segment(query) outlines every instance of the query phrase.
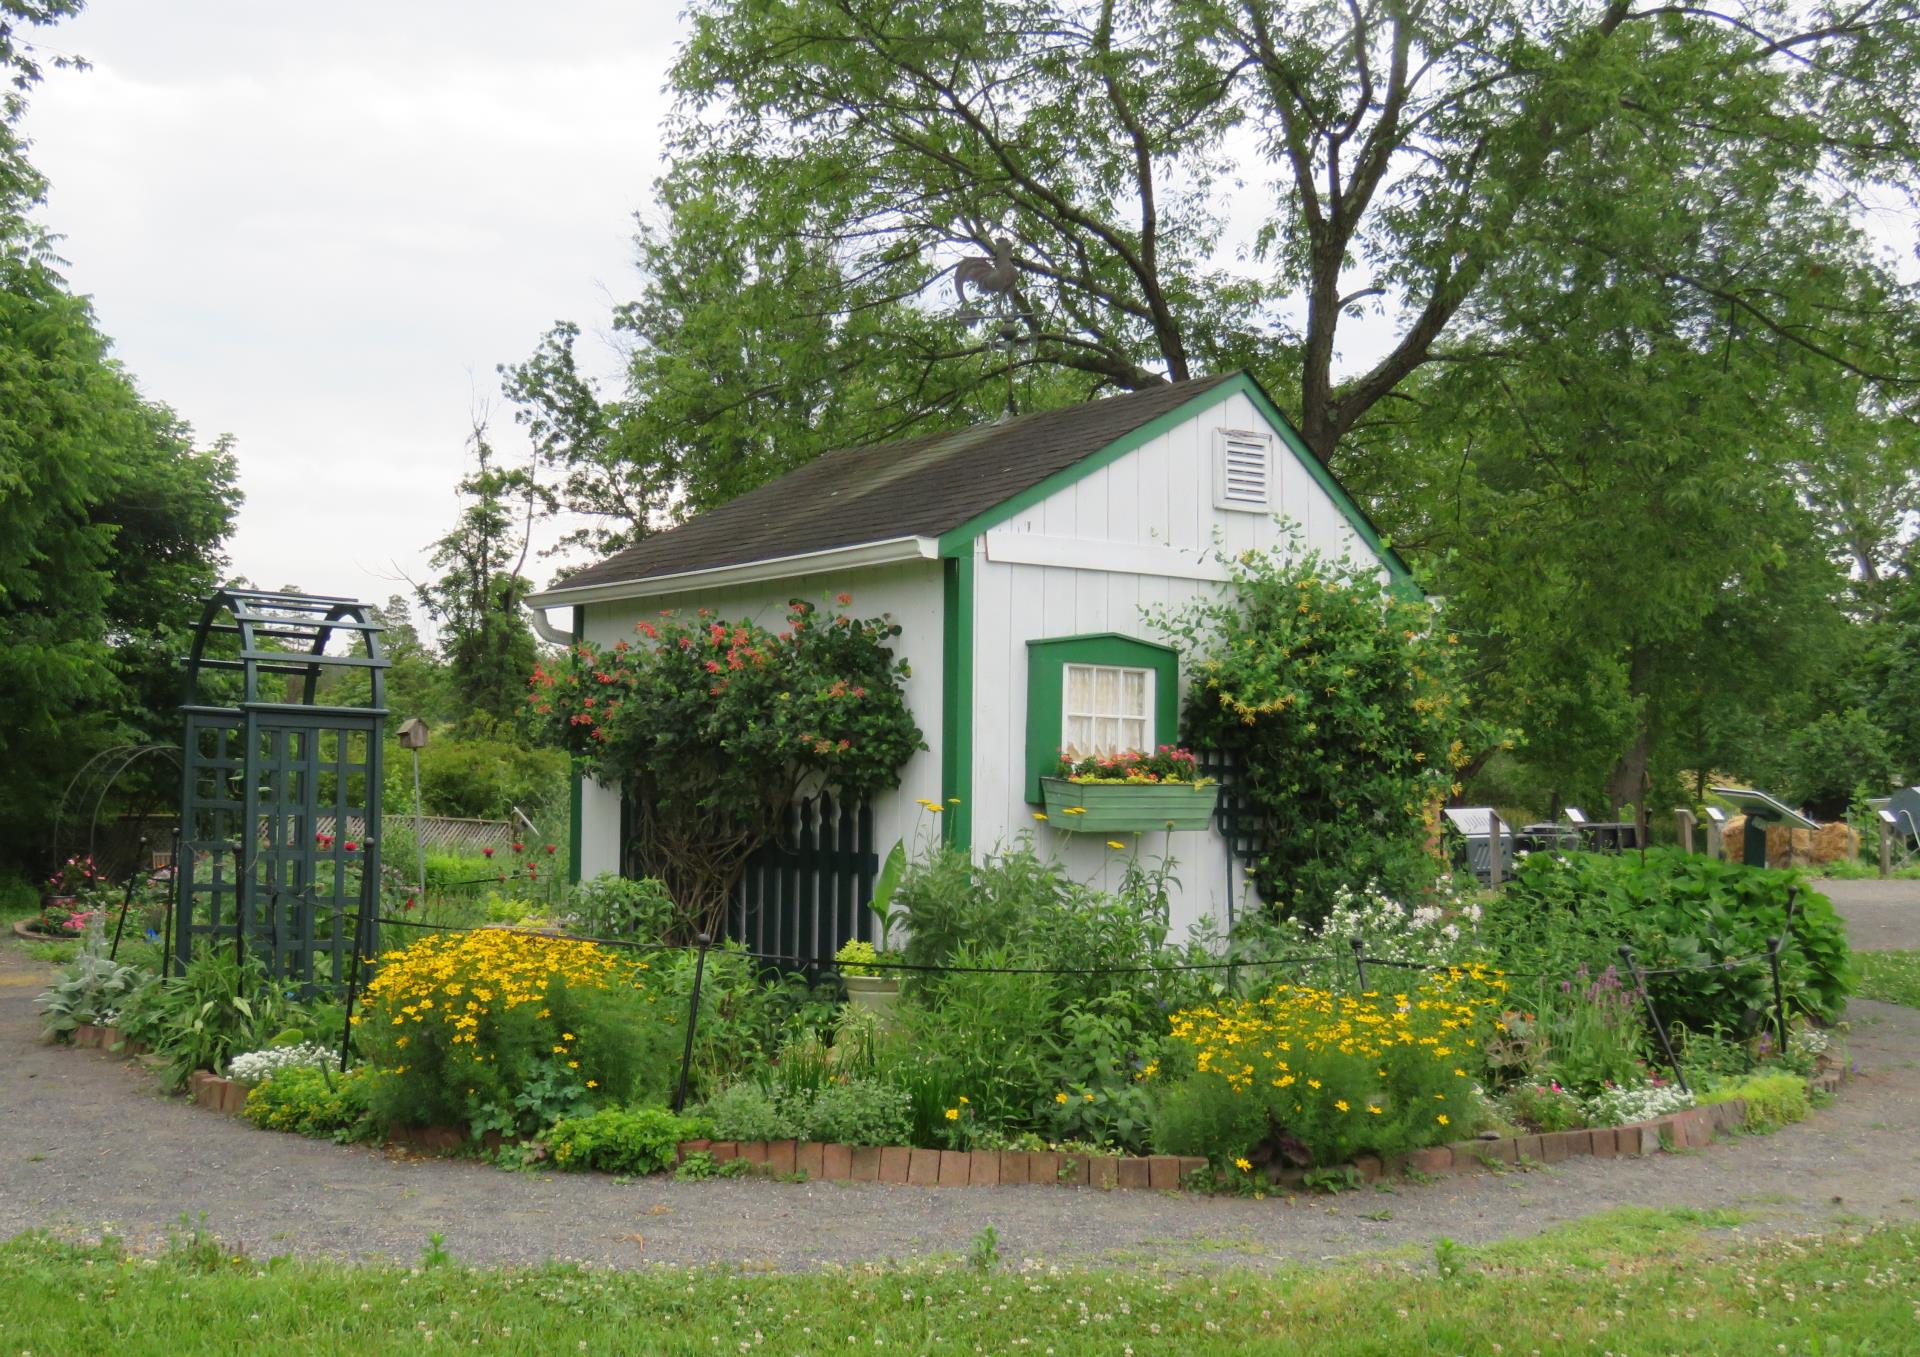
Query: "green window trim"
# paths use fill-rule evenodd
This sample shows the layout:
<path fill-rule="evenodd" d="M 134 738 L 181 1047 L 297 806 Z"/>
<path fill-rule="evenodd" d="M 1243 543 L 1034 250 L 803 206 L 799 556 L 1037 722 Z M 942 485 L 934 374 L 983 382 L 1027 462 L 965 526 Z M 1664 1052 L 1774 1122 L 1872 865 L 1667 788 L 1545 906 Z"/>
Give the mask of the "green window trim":
<path fill-rule="evenodd" d="M 1028 640 L 1028 660 L 1025 800 L 1036 805 L 1042 802 L 1041 777 L 1052 775 L 1057 766 L 1064 725 L 1064 669 L 1067 664 L 1085 664 L 1151 670 L 1154 674 L 1154 744 L 1172 744 L 1178 737 L 1178 654 L 1172 647 L 1113 632 Z"/>

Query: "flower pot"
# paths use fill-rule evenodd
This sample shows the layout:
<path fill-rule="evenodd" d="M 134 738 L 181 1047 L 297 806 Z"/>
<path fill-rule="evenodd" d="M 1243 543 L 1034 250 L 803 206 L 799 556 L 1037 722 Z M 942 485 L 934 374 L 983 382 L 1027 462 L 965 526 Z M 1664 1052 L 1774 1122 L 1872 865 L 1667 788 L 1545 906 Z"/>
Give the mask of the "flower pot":
<path fill-rule="evenodd" d="M 1062 778 L 1041 778 L 1041 785 L 1049 826 L 1061 831 L 1109 834 L 1118 831 L 1179 830 L 1204 830 L 1211 824 L 1219 793 L 1218 783 L 1075 783 Z"/>
<path fill-rule="evenodd" d="M 857 1007 L 871 1011 L 883 1022 L 889 1020 L 899 997 L 900 979 L 896 976 L 868 976 L 842 975 L 850 1003 Z"/>

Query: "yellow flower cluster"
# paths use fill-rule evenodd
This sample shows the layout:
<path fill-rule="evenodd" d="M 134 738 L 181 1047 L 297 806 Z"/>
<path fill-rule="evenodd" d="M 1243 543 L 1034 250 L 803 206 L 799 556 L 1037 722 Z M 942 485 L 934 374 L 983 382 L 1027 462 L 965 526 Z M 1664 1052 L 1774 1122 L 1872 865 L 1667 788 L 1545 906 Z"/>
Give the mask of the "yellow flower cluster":
<path fill-rule="evenodd" d="M 594 943 L 495 929 L 430 935 L 401 950 L 383 953 L 377 974 L 366 990 L 370 1008 L 396 1027 L 433 1022 L 453 1045 L 474 1045 L 482 1019 L 490 1012 L 503 1012 L 527 1004 L 546 1004 L 550 984 L 558 980 L 575 987 L 603 989 L 636 987 L 646 965 Z"/>
<path fill-rule="evenodd" d="M 1414 1097 L 1447 1105 L 1449 1090 L 1463 1096 L 1472 1083 L 1469 1067 L 1478 1065 L 1479 1032 L 1497 1017 L 1507 983 L 1498 973 L 1471 966 L 1428 977 L 1404 993 L 1369 991 L 1356 996 L 1283 983 L 1261 998 L 1181 1011 L 1171 1017 L 1171 1039 L 1187 1049 L 1195 1074 L 1216 1079 L 1235 1095 L 1259 1097 L 1311 1117 L 1382 1116 L 1387 1107 Z M 1440 1106 L 1419 1115 L 1444 1128 L 1452 1120 Z"/>

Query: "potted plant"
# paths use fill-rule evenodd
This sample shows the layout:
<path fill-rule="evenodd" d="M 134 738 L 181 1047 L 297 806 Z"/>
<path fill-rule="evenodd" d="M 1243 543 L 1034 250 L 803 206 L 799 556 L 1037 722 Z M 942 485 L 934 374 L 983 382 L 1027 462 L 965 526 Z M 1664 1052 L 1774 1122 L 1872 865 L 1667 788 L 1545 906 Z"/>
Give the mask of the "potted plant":
<path fill-rule="evenodd" d="M 22 936 L 73 938 L 81 936 L 97 910 L 89 908 L 84 897 L 103 887 L 105 879 L 90 857 L 75 856 L 70 858 L 48 878 L 41 896 L 41 908 L 38 916 L 15 923 L 15 932 Z"/>
<path fill-rule="evenodd" d="M 1054 828 L 1069 832 L 1105 833 L 1159 829 L 1202 830 L 1210 825 L 1220 791 L 1217 782 L 1200 775 L 1196 757 L 1185 749 L 1164 744 L 1150 754 L 1137 751 L 1076 759 L 1063 754 L 1056 775 L 1040 779 L 1047 820 Z"/>
<path fill-rule="evenodd" d="M 869 1010 L 884 1019 L 897 1002 L 901 979 L 896 971 L 875 970 L 877 964 L 898 960 L 890 945 L 892 928 L 901 921 L 903 912 L 892 907 L 892 899 L 905 873 L 906 857 L 904 842 L 896 842 L 881 869 L 867 906 L 877 918 L 880 934 L 880 946 L 861 940 L 849 941 L 834 954 L 851 1003 Z"/>

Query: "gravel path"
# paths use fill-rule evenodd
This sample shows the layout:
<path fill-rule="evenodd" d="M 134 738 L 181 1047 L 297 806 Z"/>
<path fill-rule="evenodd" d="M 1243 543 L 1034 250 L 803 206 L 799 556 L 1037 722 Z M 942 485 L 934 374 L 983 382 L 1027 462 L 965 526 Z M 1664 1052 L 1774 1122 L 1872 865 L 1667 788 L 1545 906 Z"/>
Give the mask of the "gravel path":
<path fill-rule="evenodd" d="M 1820 880 L 1815 883 L 1819 890 L 1828 896 L 1847 923 L 1850 943 L 1856 950 L 1897 950 L 1920 949 L 1920 881 L 1900 879 L 1868 879 L 1860 880 Z"/>
<path fill-rule="evenodd" d="M 10 941 L 0 945 L 0 1238 L 36 1225 L 116 1232 L 151 1240 L 187 1214 L 258 1256 L 286 1253 L 412 1260 L 435 1231 L 457 1258 L 481 1264 L 575 1258 L 619 1266 L 728 1262 L 781 1269 L 960 1252 L 990 1223 L 1005 1257 L 1201 1266 L 1322 1259 L 1451 1237 L 1467 1244 L 1526 1234 L 1618 1205 L 1729 1207 L 1751 1213 L 1758 1228 L 1810 1228 L 1835 1221 L 1916 1214 L 1920 1180 L 1920 1011 L 1860 1001 L 1852 1010 L 1851 1048 L 1861 1070 L 1833 1106 L 1780 1133 L 1719 1144 L 1702 1151 L 1617 1161 L 1578 1160 L 1525 1173 L 1477 1174 L 1394 1190 L 1257 1202 L 1159 1193 L 1037 1187 L 938 1190 L 870 1185 L 721 1181 L 700 1183 L 507 1173 L 482 1164 L 341 1147 L 263 1131 L 159 1094 L 154 1078 L 131 1061 L 42 1043 L 30 1002 L 49 972 Z M 1920 942 L 1919 907 L 1904 941 Z"/>

